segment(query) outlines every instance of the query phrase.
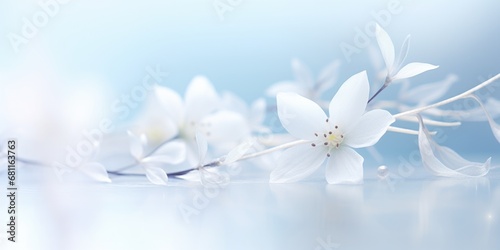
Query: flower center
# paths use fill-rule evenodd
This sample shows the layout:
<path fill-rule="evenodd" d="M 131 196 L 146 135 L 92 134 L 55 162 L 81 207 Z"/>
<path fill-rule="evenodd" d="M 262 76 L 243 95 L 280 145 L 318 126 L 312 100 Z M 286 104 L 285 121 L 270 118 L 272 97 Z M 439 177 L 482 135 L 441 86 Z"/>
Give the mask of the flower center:
<path fill-rule="evenodd" d="M 340 134 L 341 135 L 335 134 L 331 131 L 327 132 L 329 133 L 326 138 L 326 142 L 330 143 L 328 144 L 330 145 L 338 147 L 342 142 L 343 140 L 343 136 L 344 135 Z"/>
<path fill-rule="evenodd" d="M 333 129 L 329 130 L 324 133 L 317 133 L 313 134 L 317 137 L 317 141 L 316 141 L 310 145 L 313 147 L 320 146 L 324 146 L 328 147 L 328 151 L 327 156 L 330 157 L 330 150 L 339 148 L 343 141 L 344 140 L 344 136 L 342 131 L 339 127 L 339 126 L 334 124 Z M 328 120 L 327 118 L 327 122 L 328 124 Z"/>

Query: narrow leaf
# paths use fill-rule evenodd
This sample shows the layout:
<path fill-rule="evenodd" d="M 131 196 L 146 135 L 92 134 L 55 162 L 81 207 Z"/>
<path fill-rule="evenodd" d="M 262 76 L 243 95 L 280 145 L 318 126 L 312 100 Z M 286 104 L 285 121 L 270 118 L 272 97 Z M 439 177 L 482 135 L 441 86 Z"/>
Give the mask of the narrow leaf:
<path fill-rule="evenodd" d="M 235 162 L 245 155 L 248 150 L 253 146 L 254 142 L 254 140 L 247 140 L 239 145 L 229 152 L 225 158 L 223 163 L 227 165 Z"/>
<path fill-rule="evenodd" d="M 142 162 L 151 162 L 169 164 L 178 164 L 182 162 L 186 159 L 186 145 L 183 141 L 179 140 L 174 140 L 163 145 L 158 148 L 152 155 L 147 157 L 142 160 Z"/>
<path fill-rule="evenodd" d="M 208 149 L 208 143 L 206 137 L 201 132 L 197 131 L 196 134 L 196 140 L 198 152 L 198 161 L 201 166 L 204 163 Z"/>
<path fill-rule="evenodd" d="M 392 81 L 409 78 L 420 74 L 425 72 L 431 70 L 438 68 L 439 66 L 434 65 L 425 63 L 414 62 L 406 65 L 397 73 L 392 77 Z"/>
<path fill-rule="evenodd" d="M 473 162 L 467 160 L 451 149 L 447 147 L 438 145 L 437 143 L 433 141 L 431 136 L 425 126 L 420 115 L 418 116 L 420 123 L 418 141 L 423 165 L 430 171 L 437 176 L 452 177 L 480 177 L 485 175 L 489 172 L 491 157 L 485 163 Z"/>
<path fill-rule="evenodd" d="M 382 55 L 385 62 L 388 73 L 389 74 L 393 68 L 394 64 L 395 55 L 395 51 L 394 46 L 392 40 L 386 31 L 378 24 L 376 26 L 376 38 Z"/>
<path fill-rule="evenodd" d="M 478 102 L 483 110 L 486 116 L 493 134 L 498 142 L 500 143 L 500 125 L 495 122 L 490 114 L 481 101 L 477 96 L 473 95 L 471 95 L 470 98 L 472 98 Z"/>
<path fill-rule="evenodd" d="M 106 182 L 110 183 L 111 181 L 105 168 L 102 164 L 95 162 L 91 162 L 85 164 L 80 167 L 80 169 L 84 174 L 88 176 L 92 179 L 96 181 L 102 182 Z"/>
<path fill-rule="evenodd" d="M 400 69 L 408 54 L 409 49 L 410 45 L 410 35 L 407 35 L 407 36 L 404 41 L 402 46 L 401 47 L 399 55 L 397 61 L 396 61 L 393 69 L 394 71 L 398 71 Z"/>
<path fill-rule="evenodd" d="M 159 167 L 153 166 L 144 166 L 145 172 L 148 179 L 151 183 L 159 185 L 166 185 L 168 181 L 168 177 L 164 170 Z"/>
<path fill-rule="evenodd" d="M 128 134 L 130 139 L 130 154 L 137 160 L 141 160 L 143 156 L 143 146 L 144 146 L 140 137 L 137 136 L 130 131 L 127 131 Z"/>

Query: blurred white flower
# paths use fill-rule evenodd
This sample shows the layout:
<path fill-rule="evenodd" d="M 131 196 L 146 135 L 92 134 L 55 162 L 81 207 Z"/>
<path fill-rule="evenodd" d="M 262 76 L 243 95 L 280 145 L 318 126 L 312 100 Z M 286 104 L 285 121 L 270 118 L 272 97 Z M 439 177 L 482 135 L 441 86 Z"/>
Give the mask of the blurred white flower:
<path fill-rule="evenodd" d="M 418 117 L 420 124 L 418 143 L 423 165 L 435 175 L 447 177 L 478 177 L 486 175 L 489 172 L 491 157 L 484 163 L 474 162 L 469 161 L 463 158 L 453 150 L 447 147 L 439 145 L 431 139 L 432 137 L 423 122 L 421 117 L 419 115 Z"/>
<path fill-rule="evenodd" d="M 295 81 L 287 81 L 275 83 L 267 89 L 266 94 L 269 96 L 274 98 L 279 92 L 289 92 L 296 93 L 318 103 L 321 103 L 321 95 L 326 91 L 333 87 L 338 77 L 338 70 L 340 66 L 340 61 L 338 60 L 331 62 L 328 66 L 324 67 L 316 80 L 313 77 L 310 69 L 299 60 L 294 58 L 292 61 L 292 67 L 295 77 Z"/>
<path fill-rule="evenodd" d="M 221 101 L 214 88 L 207 78 L 200 76 L 196 76 L 187 87 L 184 101 L 179 94 L 169 88 L 157 85 L 154 88 L 153 105 L 147 107 L 146 115 L 140 118 L 138 134 L 142 133 L 146 134 L 148 138 L 152 137 L 155 143 L 167 141 L 168 140 L 177 139 L 186 146 L 186 162 L 192 166 L 197 163 L 196 143 L 195 139 L 197 130 L 204 134 L 207 138 L 208 142 L 212 144 L 222 144 L 240 140 L 248 135 L 248 126 L 244 118 L 238 113 L 224 110 L 220 110 L 221 105 Z"/>
<path fill-rule="evenodd" d="M 416 104 L 415 107 L 424 106 L 436 101 L 447 93 L 451 86 L 458 81 L 458 77 L 454 74 L 450 74 L 444 79 L 440 81 L 419 85 L 410 89 L 410 84 L 406 82 L 403 85 L 399 93 L 398 98 L 401 103 L 409 103 Z M 399 111 L 404 111 L 403 109 Z"/>
<path fill-rule="evenodd" d="M 222 100 L 223 106 L 225 110 L 232 111 L 241 114 L 246 120 L 249 128 L 252 133 L 268 133 L 269 129 L 263 125 L 266 115 L 266 102 L 264 98 L 260 98 L 252 102 L 250 106 L 243 100 L 238 96 L 230 92 L 224 92 L 222 95 Z"/>
<path fill-rule="evenodd" d="M 404 79 L 412 77 L 430 70 L 438 68 L 439 66 L 434 65 L 426 63 L 414 62 L 408 64 L 403 67 L 401 67 L 407 55 L 409 46 L 409 36 L 405 39 L 399 56 L 398 61 L 395 61 L 395 49 L 392 40 L 384 29 L 377 24 L 376 29 L 376 38 L 381 51 L 381 53 L 385 63 L 387 71 L 386 82 L 392 82 L 392 81 Z"/>
<path fill-rule="evenodd" d="M 331 101 L 329 107 L 330 116 L 327 117 L 322 108 L 312 101 L 294 93 L 281 93 L 277 95 L 278 113 L 281 123 L 289 133 L 298 138 L 306 140 L 304 144 L 294 146 L 284 151 L 278 161 L 278 166 L 271 174 L 270 181 L 276 183 L 297 181 L 313 173 L 328 157 L 326 172 L 326 179 L 330 184 L 347 183 L 360 183 L 363 179 L 363 157 L 351 148 L 361 148 L 373 145 L 384 135 L 388 128 L 395 120 L 390 113 L 384 110 L 373 110 L 365 113 L 369 92 L 369 85 L 366 72 L 364 71 L 349 78 L 340 88 Z"/>
<path fill-rule="evenodd" d="M 197 160 L 196 168 L 189 172 L 183 175 L 178 176 L 179 178 L 190 181 L 199 182 L 204 184 L 208 184 L 221 183 L 229 181 L 226 177 L 219 174 L 218 169 L 213 166 L 206 166 L 207 164 L 206 159 L 208 151 L 208 143 L 206 137 L 202 134 L 196 131 Z M 214 163 L 220 164 L 221 162 L 217 159 Z"/>

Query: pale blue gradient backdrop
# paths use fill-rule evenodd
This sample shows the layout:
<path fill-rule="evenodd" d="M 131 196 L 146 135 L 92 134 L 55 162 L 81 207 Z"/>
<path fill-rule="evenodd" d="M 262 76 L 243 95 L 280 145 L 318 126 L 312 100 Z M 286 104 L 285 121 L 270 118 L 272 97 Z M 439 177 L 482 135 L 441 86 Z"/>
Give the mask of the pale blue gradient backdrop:
<path fill-rule="evenodd" d="M 33 249 L 258 249 L 319 249 L 321 242 L 331 240 L 340 244 L 340 249 L 498 249 L 500 199 L 499 172 L 494 170 L 485 178 L 463 180 L 435 178 L 412 160 L 418 154 L 415 136 L 387 133 L 376 147 L 387 158 L 381 163 L 375 162 L 365 150 L 360 152 L 365 158 L 365 185 L 326 185 L 323 168 L 303 182 L 288 185 L 268 184 L 268 173 L 258 168 L 246 168 L 242 175 L 232 176 L 229 186 L 214 190 L 219 194 L 209 198 L 209 204 L 187 223 L 180 212 L 180 205 L 192 205 L 207 188 L 190 182 L 171 179 L 167 188 L 154 186 L 144 178 L 114 177 L 111 185 L 59 186 L 57 180 L 42 188 L 30 181 L 33 176 L 45 176 L 45 168 L 34 167 L 21 170 L 19 241 L 15 246 L 2 241 L 5 232 L 0 230 L 0 249 Z M 39 32 L 15 53 L 7 37 L 9 33 L 21 33 L 24 18 L 31 19 L 42 8 L 36 4 L 42 0 L 0 0 L 0 139 L 5 120 L 31 124 L 32 128 L 51 132 L 34 151 L 51 151 L 57 134 L 65 134 L 64 127 L 43 128 L 55 120 L 70 120 L 61 124 L 85 125 L 94 116 L 101 118 L 118 96 L 126 94 L 144 78 L 147 66 L 159 65 L 170 73 L 163 84 L 183 93 L 187 84 L 195 75 L 202 74 L 210 78 L 218 90 L 231 90 L 249 101 L 263 96 L 266 88 L 277 81 L 293 79 L 290 64 L 291 58 L 300 58 L 316 73 L 331 60 L 341 59 L 340 82 L 365 69 L 374 76 L 367 48 L 347 62 L 339 47 L 343 42 L 352 44 L 357 27 L 362 29 L 373 20 L 371 13 L 386 9 L 388 0 L 353 1 L 325 0 L 245 0 L 220 20 L 212 4 L 215 0 L 160 0 L 124 1 L 72 0 L 61 8 Z M 407 62 L 420 61 L 441 65 L 439 69 L 414 78 L 413 85 L 442 80 L 452 72 L 461 78 L 447 96 L 459 93 L 500 72 L 500 1 L 402 0 L 402 13 L 393 16 L 386 28 L 398 49 L 407 34 L 413 35 Z M 451 147 L 471 160 L 484 162 L 491 155 L 496 166 L 500 163 L 500 145 L 493 137 L 487 123 L 464 123 L 460 128 L 440 130 L 443 144 Z M 376 178 L 376 166 L 386 164 L 394 177 L 383 180 Z M 379 97 L 386 98 L 397 93 L 399 86 L 392 86 Z M 18 138 L 22 157 L 29 146 L 26 140 Z M 0 198 L 1 213 L 6 215 L 7 199 Z M 492 95 L 500 100 L 500 83 L 496 83 Z M 0 173 L 0 182 L 8 180 Z"/>
<path fill-rule="evenodd" d="M 373 19 L 371 13 L 386 9 L 388 1 L 325 1 L 246 0 L 224 15 L 224 21 L 220 20 L 210 0 L 156 1 L 147 0 L 138 2 L 74 0 L 60 7 L 59 12 L 25 45 L 21 45 L 19 53 L 15 53 L 6 36 L 12 32 L 20 34 L 24 18 L 32 19 L 34 14 L 42 9 L 35 1 L 13 1 L 1 0 L 0 8 L 0 72 L 8 72 L 14 69 L 27 74 L 40 69 L 49 70 L 67 85 L 75 84 L 77 78 L 94 79 L 104 84 L 110 101 L 121 94 L 126 93 L 144 77 L 146 66 L 158 64 L 171 74 L 163 84 L 181 92 L 193 76 L 203 74 L 210 78 L 218 90 L 231 90 L 249 101 L 262 96 L 269 84 L 293 78 L 289 61 L 294 57 L 303 60 L 316 73 L 331 60 L 340 59 L 342 64 L 339 82 L 364 69 L 373 72 L 367 49 L 363 49 L 348 62 L 338 46 L 343 42 L 353 44 L 356 27 L 363 29 Z M 407 33 L 413 35 L 408 61 L 422 61 L 440 65 L 439 69 L 415 78 L 412 84 L 441 80 L 449 73 L 456 73 L 461 78 L 448 95 L 460 92 L 500 71 L 499 3 L 494 1 L 463 2 L 426 0 L 422 1 L 400 1 L 403 11 L 393 16 L 386 28 L 398 49 Z M 487 123 L 469 123 L 456 130 L 446 129 L 446 143 L 462 153 L 498 154 L 500 147 L 492 136 Z M 415 148 L 414 137 L 388 134 L 377 147 L 384 153 L 405 154 Z M 382 98 L 396 92 L 400 88 L 394 85 Z M 371 45 L 376 46 L 375 40 L 371 38 Z M 500 94 L 496 92 L 492 94 L 500 99 Z"/>

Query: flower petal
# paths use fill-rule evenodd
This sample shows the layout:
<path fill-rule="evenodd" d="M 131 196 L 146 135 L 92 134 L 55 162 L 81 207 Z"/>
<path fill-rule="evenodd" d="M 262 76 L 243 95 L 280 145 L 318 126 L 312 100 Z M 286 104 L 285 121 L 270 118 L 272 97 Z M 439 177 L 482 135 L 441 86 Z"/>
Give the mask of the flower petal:
<path fill-rule="evenodd" d="M 281 183 L 298 181 L 310 175 L 320 167 L 326 157 L 327 151 L 327 147 L 312 147 L 309 143 L 292 147 L 283 152 L 278 159 L 278 165 L 276 169 L 271 172 L 270 179 L 270 183 Z"/>
<path fill-rule="evenodd" d="M 327 126 L 326 121 L 327 117 L 323 110 L 314 102 L 295 93 L 279 93 L 277 96 L 277 105 L 278 115 L 282 125 L 290 134 L 298 138 L 314 140 L 315 138 L 315 133 L 320 133 L 326 130 Z"/>
<path fill-rule="evenodd" d="M 187 151 L 186 158 L 187 167 L 197 167 L 202 163 L 205 161 L 206 156 L 208 149 L 208 143 L 207 146 L 207 151 L 205 151 L 205 158 L 201 159 L 202 154 L 201 156 L 198 152 L 202 149 L 204 148 L 201 144 L 201 148 L 198 148 L 198 143 L 195 138 L 194 140 L 185 140 L 186 144 L 187 148 L 186 146 Z"/>
<path fill-rule="evenodd" d="M 182 120 L 183 110 L 182 105 L 180 109 L 177 106 L 176 101 L 171 101 L 172 97 L 174 100 L 176 95 L 170 92 L 172 91 L 164 87 L 157 86 L 154 95 L 150 95 L 146 102 L 143 110 L 136 119 L 131 130 L 133 130 L 135 134 L 146 134 L 152 145 L 157 145 L 162 142 L 171 139 L 178 135 L 179 131 L 179 119 Z"/>
<path fill-rule="evenodd" d="M 128 134 L 130 139 L 130 154 L 137 160 L 141 160 L 143 157 L 143 149 L 145 145 L 141 139 L 142 136 L 140 137 L 137 136 L 130 131 L 127 131 Z"/>
<path fill-rule="evenodd" d="M 414 103 L 418 103 L 418 106 L 423 106 L 432 102 L 438 99 L 443 96 L 458 79 L 456 75 L 451 74 L 445 79 L 441 81 L 426 84 L 418 86 L 408 90 L 401 91 L 398 98 L 407 102 Z"/>
<path fill-rule="evenodd" d="M 207 78 L 203 76 L 196 76 L 191 82 L 187 88 L 186 92 L 185 99 L 186 122 L 196 122 L 200 120 L 207 115 L 216 110 L 219 106 L 220 100 L 213 86 Z"/>
<path fill-rule="evenodd" d="M 222 93 L 221 98 L 222 103 L 224 110 L 227 110 L 236 112 L 241 114 L 245 116 L 248 115 L 249 112 L 247 103 L 234 93 L 225 91 L 227 92 Z"/>
<path fill-rule="evenodd" d="M 304 86 L 307 88 L 312 88 L 314 84 L 314 82 L 310 69 L 303 63 L 298 59 L 293 59 L 292 62 L 292 67 L 296 80 L 298 84 Z"/>
<path fill-rule="evenodd" d="M 229 111 L 219 111 L 210 115 L 209 115 L 204 119 L 200 122 L 199 130 L 205 134 L 207 140 L 212 144 L 218 144 L 236 142 L 250 135 L 249 127 L 245 118 L 240 114 L 235 112 Z"/>
<path fill-rule="evenodd" d="M 389 75 L 393 69 L 395 57 L 395 51 L 393 43 L 390 37 L 384 29 L 377 24 L 376 27 L 376 38 L 382 55 L 385 62 L 388 73 Z"/>
<path fill-rule="evenodd" d="M 431 136 L 422 121 L 422 117 L 418 116 L 420 122 L 420 126 L 418 139 L 419 147 L 422 159 L 422 164 L 435 175 L 447 177 L 478 177 L 486 175 L 489 171 L 491 157 L 485 163 L 473 162 L 469 161 L 463 158 L 450 148 L 438 145 L 437 143 L 433 141 Z"/>
<path fill-rule="evenodd" d="M 351 148 L 344 146 L 332 151 L 331 156 L 328 160 L 326 170 L 326 178 L 329 184 L 358 184 L 363 182 L 363 166 L 364 158 Z"/>
<path fill-rule="evenodd" d="M 223 162 L 225 164 L 231 164 L 237 161 L 247 153 L 250 148 L 254 145 L 255 141 L 251 139 L 249 139 L 240 144 L 229 152 L 226 156 Z"/>
<path fill-rule="evenodd" d="M 499 143 L 500 143 L 500 125 L 496 123 L 493 119 L 493 118 L 486 108 L 484 104 L 482 102 L 477 96 L 473 95 L 470 96 L 470 97 L 476 100 L 480 105 L 485 114 L 491 129 L 493 134 Z M 494 110 L 498 110 L 498 105 L 497 107 L 496 106 Z"/>
<path fill-rule="evenodd" d="M 147 177 L 150 182 L 154 184 L 161 185 L 166 185 L 168 181 L 168 177 L 164 170 L 159 167 L 153 166 L 144 166 L 144 169 Z"/>
<path fill-rule="evenodd" d="M 409 50 L 410 44 L 410 35 L 407 35 L 401 47 L 399 55 L 397 60 L 395 61 L 393 71 L 399 70 L 406 58 Z M 390 73 L 392 73 L 391 71 Z"/>
<path fill-rule="evenodd" d="M 330 120 L 343 129 L 351 127 L 358 121 L 365 111 L 369 94 L 369 84 L 366 71 L 363 71 L 354 75 L 344 82 L 344 83 L 339 89 L 331 101 L 329 106 Z"/>
<path fill-rule="evenodd" d="M 406 65 L 397 73 L 392 77 L 392 81 L 409 78 L 425 72 L 431 70 L 438 68 L 439 66 L 434 65 L 426 63 L 413 62 Z"/>
<path fill-rule="evenodd" d="M 380 138 L 384 135 L 390 125 L 395 122 L 395 118 L 387 111 L 379 109 L 368 112 L 364 114 L 356 125 L 352 129 L 348 131 L 345 135 L 344 143 L 354 148 L 361 148 L 371 146 L 377 143 Z"/>
<path fill-rule="evenodd" d="M 197 131 L 196 134 L 196 140 L 198 155 L 198 161 L 199 165 L 205 164 L 204 163 L 207 153 L 208 149 L 208 143 L 206 138 L 204 134 L 203 134 L 199 131 Z"/>
<path fill-rule="evenodd" d="M 184 118 L 184 108 L 182 99 L 178 93 L 168 88 L 159 85 L 155 85 L 154 92 L 157 99 L 159 103 L 162 107 L 166 113 L 166 114 L 178 127 L 182 125 Z"/>
<path fill-rule="evenodd" d="M 201 178 L 200 173 L 198 170 L 194 170 L 185 174 L 174 177 L 177 178 L 182 179 L 184 180 L 194 182 L 201 182 Z"/>
<path fill-rule="evenodd" d="M 105 168 L 102 164 L 95 162 L 91 162 L 83 165 L 80 169 L 84 174 L 88 176 L 92 179 L 96 181 L 102 182 L 106 182 L 110 183 L 111 181 Z"/>
<path fill-rule="evenodd" d="M 182 162 L 186 159 L 186 145 L 183 141 L 179 140 L 174 140 L 163 145 L 156 149 L 153 154 L 143 159 L 142 162 L 151 162 L 167 164 L 178 164 Z"/>

